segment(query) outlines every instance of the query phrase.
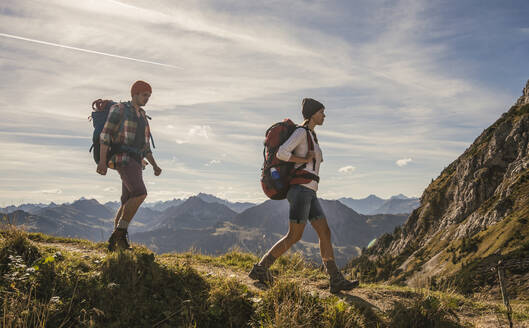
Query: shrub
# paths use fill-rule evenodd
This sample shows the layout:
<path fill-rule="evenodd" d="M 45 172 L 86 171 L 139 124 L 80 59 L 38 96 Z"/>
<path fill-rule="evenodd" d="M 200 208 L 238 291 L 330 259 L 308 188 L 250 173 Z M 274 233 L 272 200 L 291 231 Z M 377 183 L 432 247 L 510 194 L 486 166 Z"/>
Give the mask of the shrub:
<path fill-rule="evenodd" d="M 464 327 L 457 323 L 458 319 L 454 312 L 440 301 L 439 299 L 431 295 L 419 293 L 412 300 L 411 304 L 395 303 L 389 313 L 390 322 L 389 326 L 393 328 L 451 328 Z"/>

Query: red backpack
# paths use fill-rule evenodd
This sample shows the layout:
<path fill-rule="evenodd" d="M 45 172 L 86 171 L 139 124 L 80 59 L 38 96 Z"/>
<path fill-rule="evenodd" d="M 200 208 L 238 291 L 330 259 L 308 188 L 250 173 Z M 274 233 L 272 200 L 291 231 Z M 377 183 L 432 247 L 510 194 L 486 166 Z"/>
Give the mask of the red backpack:
<path fill-rule="evenodd" d="M 307 130 L 307 139 L 310 151 L 314 151 L 314 145 L 312 139 L 309 135 L 309 129 L 305 127 L 296 125 L 289 119 L 285 119 L 284 121 L 273 124 L 265 133 L 265 137 L 263 153 L 264 160 L 262 169 L 261 182 L 262 188 L 264 192 L 270 199 L 277 200 L 285 199 L 291 184 L 302 184 L 307 183 L 313 180 L 320 181 L 318 176 L 304 170 L 306 163 L 295 169 L 295 163 L 283 161 L 277 158 L 276 154 L 279 148 L 292 134 L 298 128 L 303 128 Z"/>

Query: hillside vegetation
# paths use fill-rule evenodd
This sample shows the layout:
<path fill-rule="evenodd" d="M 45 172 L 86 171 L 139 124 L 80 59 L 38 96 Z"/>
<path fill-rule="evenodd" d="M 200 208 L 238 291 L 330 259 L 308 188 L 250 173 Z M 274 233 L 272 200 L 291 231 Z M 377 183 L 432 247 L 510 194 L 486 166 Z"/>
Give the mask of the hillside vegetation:
<path fill-rule="evenodd" d="M 37 233 L 27 233 L 11 226 L 3 226 L 0 232 L 0 321 L 4 327 L 423 327 L 496 327 L 498 322 L 505 323 L 499 303 L 469 299 L 457 294 L 436 292 L 430 290 L 381 285 L 366 285 L 345 294 L 329 295 L 326 276 L 318 266 L 305 262 L 299 254 L 292 254 L 280 258 L 272 268 L 277 282 L 270 288 L 254 283 L 245 276 L 257 259 L 256 255 L 234 251 L 215 257 L 190 252 L 164 254 L 156 257 L 146 248 L 134 244 L 134 251 L 107 253 L 104 243 L 95 243 L 84 240 L 53 237 Z M 529 320 L 529 303 L 514 303 L 515 319 L 521 324 Z"/>

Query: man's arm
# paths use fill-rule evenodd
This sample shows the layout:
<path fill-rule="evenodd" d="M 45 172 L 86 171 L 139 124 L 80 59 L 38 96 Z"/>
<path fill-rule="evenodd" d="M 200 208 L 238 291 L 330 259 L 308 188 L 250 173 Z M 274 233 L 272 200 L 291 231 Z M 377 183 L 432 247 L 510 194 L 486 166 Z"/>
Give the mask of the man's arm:
<path fill-rule="evenodd" d="M 150 153 L 147 153 L 145 157 L 146 157 L 147 160 L 153 167 L 154 172 L 155 176 L 159 176 L 160 175 L 162 170 L 157 164 L 152 154 L 152 152 L 148 152 Z"/>
<path fill-rule="evenodd" d="M 109 147 L 108 145 L 101 143 L 100 146 L 100 159 L 96 170 L 97 172 L 98 173 L 102 175 L 106 175 L 108 167 L 107 166 L 108 158 L 107 160 L 107 155 Z"/>

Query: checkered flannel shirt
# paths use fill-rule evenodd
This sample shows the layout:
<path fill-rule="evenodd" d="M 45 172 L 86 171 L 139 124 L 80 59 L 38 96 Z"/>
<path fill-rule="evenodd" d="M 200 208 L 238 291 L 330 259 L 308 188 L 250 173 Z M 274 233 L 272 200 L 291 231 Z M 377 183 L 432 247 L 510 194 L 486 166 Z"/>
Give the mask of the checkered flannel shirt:
<path fill-rule="evenodd" d="M 136 111 L 133 107 L 130 101 L 125 103 L 115 104 L 110 108 L 107 120 L 100 135 L 100 142 L 105 145 L 118 144 L 122 144 L 133 147 L 136 135 L 137 125 Z M 107 164 L 109 168 L 117 169 L 119 167 L 124 167 L 132 160 L 131 156 L 126 153 L 118 153 L 112 155 L 108 160 Z M 141 109 L 139 110 L 145 121 L 145 144 L 142 150 L 144 156 L 151 153 L 150 144 L 150 130 L 145 111 Z"/>

